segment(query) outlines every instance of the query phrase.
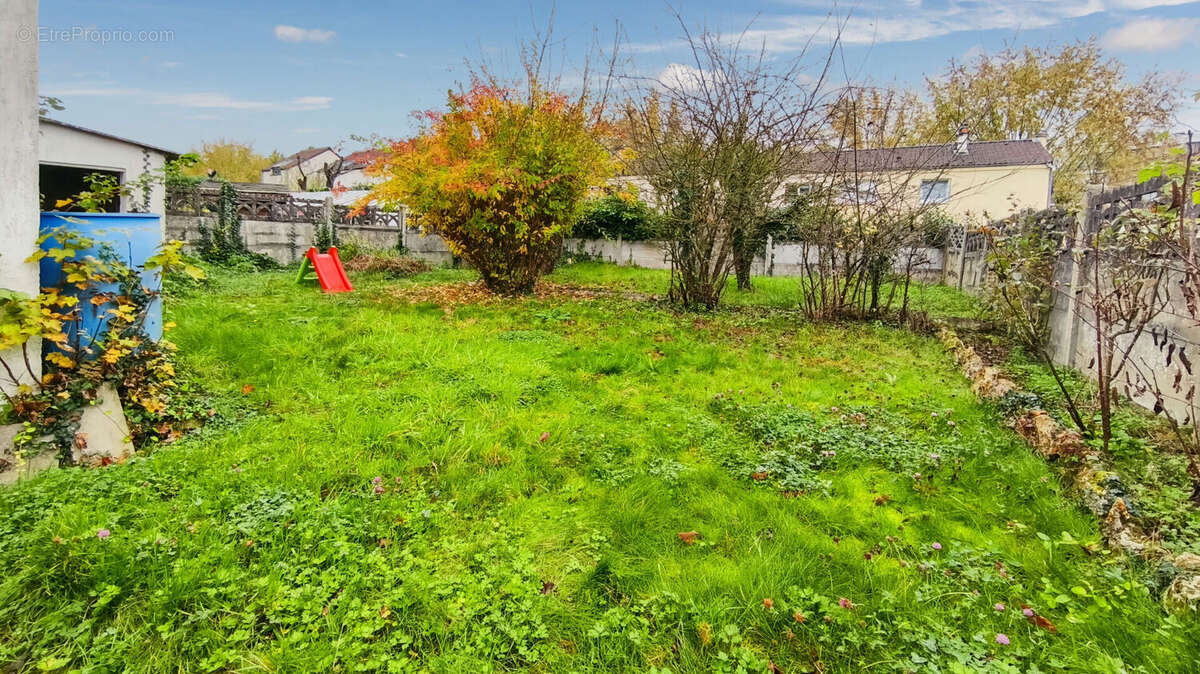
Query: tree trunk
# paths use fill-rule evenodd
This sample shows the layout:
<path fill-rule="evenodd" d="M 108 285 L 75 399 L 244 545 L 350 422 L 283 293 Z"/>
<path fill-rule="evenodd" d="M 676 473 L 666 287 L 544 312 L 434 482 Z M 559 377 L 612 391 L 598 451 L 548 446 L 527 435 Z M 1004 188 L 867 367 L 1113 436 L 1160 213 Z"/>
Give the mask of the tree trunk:
<path fill-rule="evenodd" d="M 737 288 L 741 291 L 749 291 L 753 290 L 751 279 L 751 269 L 754 256 L 742 254 L 743 255 L 735 255 L 735 259 L 734 264 L 737 283 Z"/>
<path fill-rule="evenodd" d="M 755 253 L 752 247 L 748 236 L 736 228 L 731 237 L 731 247 L 733 258 L 733 264 L 738 291 L 752 291 L 751 270 Z"/>

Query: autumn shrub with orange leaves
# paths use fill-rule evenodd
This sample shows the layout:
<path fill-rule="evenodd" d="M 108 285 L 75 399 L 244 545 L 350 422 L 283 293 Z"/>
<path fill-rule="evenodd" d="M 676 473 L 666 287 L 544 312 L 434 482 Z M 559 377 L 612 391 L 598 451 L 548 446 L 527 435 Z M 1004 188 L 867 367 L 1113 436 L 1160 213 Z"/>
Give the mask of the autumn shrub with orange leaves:
<path fill-rule="evenodd" d="M 470 90 L 449 93 L 447 110 L 422 113 L 427 128 L 413 139 L 393 143 L 370 171 L 385 178 L 367 198 L 389 206 L 404 205 L 413 211 L 422 232 L 440 235 L 452 252 L 476 269 L 489 289 L 502 294 L 530 293 L 539 277 L 549 271 L 560 255 L 563 240 L 580 214 L 582 203 L 590 188 L 602 182 L 611 171 L 609 154 L 598 140 L 592 107 L 586 95 L 570 98 L 541 87 L 536 81 L 520 89 L 475 80 Z"/>

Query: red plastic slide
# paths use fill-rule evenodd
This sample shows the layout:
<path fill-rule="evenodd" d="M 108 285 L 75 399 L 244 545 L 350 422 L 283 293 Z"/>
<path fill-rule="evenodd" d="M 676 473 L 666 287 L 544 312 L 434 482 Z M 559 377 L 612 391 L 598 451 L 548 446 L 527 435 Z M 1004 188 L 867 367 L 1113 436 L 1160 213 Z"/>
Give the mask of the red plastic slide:
<path fill-rule="evenodd" d="M 318 282 L 324 293 L 351 292 L 353 289 L 338 255 L 337 247 L 330 247 L 329 252 L 325 254 L 319 253 L 317 247 L 310 247 L 306 254 L 306 266 L 310 265 L 316 274 Z M 302 277 L 305 272 L 303 265 L 301 271 Z"/>

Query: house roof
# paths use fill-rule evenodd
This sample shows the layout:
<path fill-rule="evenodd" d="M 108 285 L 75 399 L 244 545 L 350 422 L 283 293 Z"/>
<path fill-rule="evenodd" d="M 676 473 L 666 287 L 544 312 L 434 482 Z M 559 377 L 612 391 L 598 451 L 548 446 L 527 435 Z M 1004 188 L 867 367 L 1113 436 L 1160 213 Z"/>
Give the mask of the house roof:
<path fill-rule="evenodd" d="M 272 165 L 265 170 L 276 168 L 284 169 L 292 167 L 309 160 L 327 151 L 333 151 L 331 147 L 326 146 L 322 147 L 310 147 L 288 156 Z"/>
<path fill-rule="evenodd" d="M 374 148 L 370 148 L 352 153 L 346 156 L 343 166 L 343 170 L 351 170 L 364 168 L 385 155 L 385 151 Z"/>
<path fill-rule="evenodd" d="M 289 191 L 288 186 L 271 183 L 253 182 L 232 182 L 230 183 L 238 192 L 249 193 L 262 193 L 287 194 Z M 208 180 L 204 180 L 198 185 L 198 189 L 204 192 L 210 191 L 214 192 L 219 191 L 224 183 L 222 181 Z"/>
<path fill-rule="evenodd" d="M 1033 140 L 1009 140 L 1005 141 L 974 141 L 969 143 L 967 154 L 955 154 L 956 143 L 875 149 L 814 152 L 803 155 L 800 161 L 802 169 L 810 172 L 859 171 L 939 170 L 962 168 L 1049 165 L 1054 159 L 1040 142 Z"/>
<path fill-rule="evenodd" d="M 169 159 L 174 159 L 179 157 L 180 153 L 172 150 L 144 143 L 112 134 L 84 127 L 45 117 L 41 117 L 38 124 L 48 124 L 74 130 L 92 135 L 106 138 L 151 150 L 163 154 Z"/>

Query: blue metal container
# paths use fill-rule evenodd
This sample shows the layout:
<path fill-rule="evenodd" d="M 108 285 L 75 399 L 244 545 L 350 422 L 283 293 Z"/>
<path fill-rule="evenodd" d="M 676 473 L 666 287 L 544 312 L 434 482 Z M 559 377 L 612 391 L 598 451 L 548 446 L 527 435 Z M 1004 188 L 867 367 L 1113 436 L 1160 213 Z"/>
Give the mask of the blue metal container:
<path fill-rule="evenodd" d="M 61 227 L 74 231 L 96 242 L 96 247 L 78 253 L 77 258 L 89 255 L 99 257 L 103 243 L 110 246 L 119 259 L 133 269 L 141 269 L 145 260 L 157 252 L 162 242 L 162 232 L 160 216 L 156 214 L 129 213 L 86 213 L 42 212 L 39 230 L 42 234 Z M 112 304 L 95 305 L 81 297 L 80 308 L 80 321 L 64 327 L 71 343 L 75 343 L 74 334 L 80 332 L 80 344 L 87 346 L 92 339 L 103 337 L 108 318 L 105 314 Z M 162 309 L 161 298 L 155 298 L 150 306 L 144 326 L 146 334 L 156 341 L 162 338 Z M 45 256 L 40 262 L 40 283 L 42 287 L 57 286 L 63 277 L 61 264 Z M 160 272 L 142 270 L 141 282 L 146 289 L 156 292 L 161 290 L 162 278 Z M 119 292 L 118 284 L 102 284 L 98 289 L 103 292 Z M 59 245 L 54 238 L 42 243 L 42 249 L 48 250 Z"/>

